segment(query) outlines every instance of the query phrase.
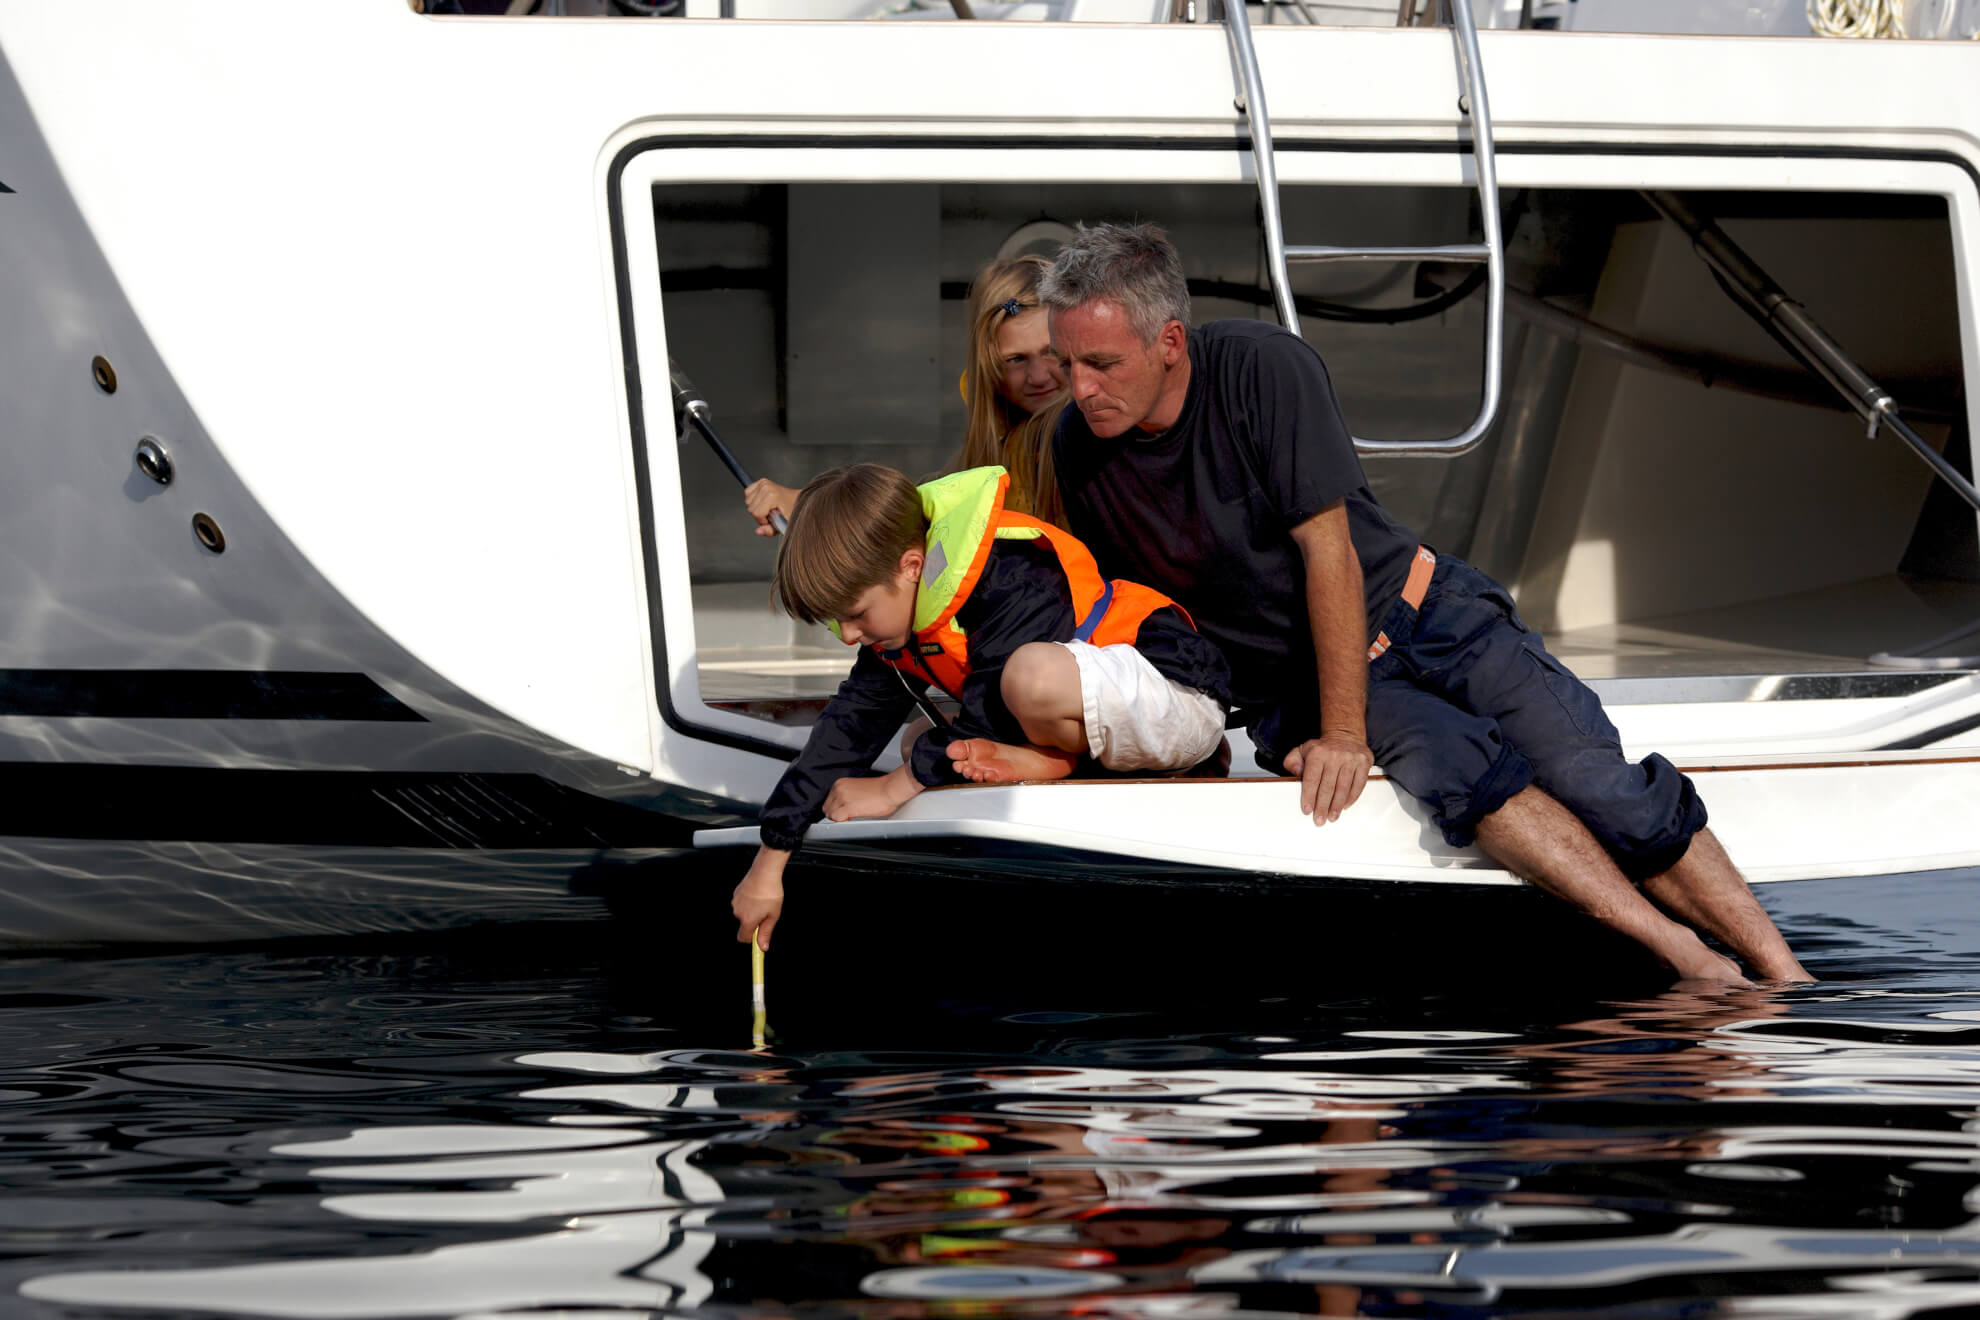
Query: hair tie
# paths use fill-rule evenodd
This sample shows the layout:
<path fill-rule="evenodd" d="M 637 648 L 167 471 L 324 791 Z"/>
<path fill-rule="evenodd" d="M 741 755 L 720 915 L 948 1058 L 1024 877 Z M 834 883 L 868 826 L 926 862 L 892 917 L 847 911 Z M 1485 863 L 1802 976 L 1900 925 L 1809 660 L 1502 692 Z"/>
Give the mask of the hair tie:
<path fill-rule="evenodd" d="M 1017 298 L 1013 297 L 1006 300 L 1002 303 L 1000 308 L 1007 316 L 1017 316 L 1024 308 Z"/>

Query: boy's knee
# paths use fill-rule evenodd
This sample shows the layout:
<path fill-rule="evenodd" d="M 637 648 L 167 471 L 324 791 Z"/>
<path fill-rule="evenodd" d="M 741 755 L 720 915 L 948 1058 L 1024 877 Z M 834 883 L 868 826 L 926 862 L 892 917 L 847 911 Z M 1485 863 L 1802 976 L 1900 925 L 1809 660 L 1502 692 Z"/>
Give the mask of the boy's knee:
<path fill-rule="evenodd" d="M 1033 642 L 1019 647 L 1005 664 L 1000 686 L 1006 704 L 1019 719 L 1058 716 L 1068 704 L 1078 709 L 1078 666 L 1064 647 L 1049 642 Z"/>

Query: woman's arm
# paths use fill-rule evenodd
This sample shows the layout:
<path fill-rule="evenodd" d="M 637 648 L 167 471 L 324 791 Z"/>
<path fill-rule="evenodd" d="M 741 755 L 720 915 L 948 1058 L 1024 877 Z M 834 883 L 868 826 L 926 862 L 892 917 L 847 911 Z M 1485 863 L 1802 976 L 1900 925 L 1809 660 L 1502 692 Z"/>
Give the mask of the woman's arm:
<path fill-rule="evenodd" d="M 766 478 L 760 478 L 743 489 L 746 509 L 757 521 L 756 535 L 773 536 L 777 534 L 771 518 L 772 512 L 781 513 L 787 524 L 793 513 L 800 491 L 777 483 Z"/>

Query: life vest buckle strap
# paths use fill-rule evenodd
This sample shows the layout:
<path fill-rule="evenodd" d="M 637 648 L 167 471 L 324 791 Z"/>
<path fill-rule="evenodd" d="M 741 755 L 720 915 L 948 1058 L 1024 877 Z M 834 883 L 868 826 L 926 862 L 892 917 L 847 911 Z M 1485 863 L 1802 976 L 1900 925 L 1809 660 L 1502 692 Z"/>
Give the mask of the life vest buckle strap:
<path fill-rule="evenodd" d="M 1099 627 L 1112 601 L 1114 593 L 1114 583 L 1111 579 L 1106 581 L 1102 592 L 1090 610 L 1077 626 L 1073 635 L 1073 641 L 1088 642 Z"/>

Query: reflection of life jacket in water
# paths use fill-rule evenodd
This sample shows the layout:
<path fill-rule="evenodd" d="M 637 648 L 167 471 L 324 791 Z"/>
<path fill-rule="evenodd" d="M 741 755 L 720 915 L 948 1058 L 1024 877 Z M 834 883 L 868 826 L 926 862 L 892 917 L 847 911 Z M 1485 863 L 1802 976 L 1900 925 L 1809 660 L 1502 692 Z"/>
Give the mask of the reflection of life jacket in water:
<path fill-rule="evenodd" d="M 959 697 L 969 669 L 966 635 L 954 620 L 979 581 L 995 540 L 1042 540 L 1052 550 L 1070 585 L 1075 628 L 1071 639 L 1099 646 L 1134 642 L 1144 619 L 1159 609 L 1172 608 L 1187 621 L 1187 613 L 1171 599 L 1148 587 L 1127 581 L 1103 579 L 1087 546 L 1068 532 L 1030 516 L 1006 511 L 1003 505 L 1010 478 L 1003 467 L 991 466 L 965 470 L 918 487 L 929 523 L 923 572 L 916 596 L 912 641 L 902 650 L 876 652 L 885 663 Z"/>

